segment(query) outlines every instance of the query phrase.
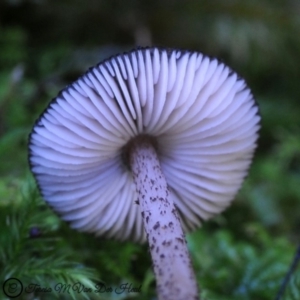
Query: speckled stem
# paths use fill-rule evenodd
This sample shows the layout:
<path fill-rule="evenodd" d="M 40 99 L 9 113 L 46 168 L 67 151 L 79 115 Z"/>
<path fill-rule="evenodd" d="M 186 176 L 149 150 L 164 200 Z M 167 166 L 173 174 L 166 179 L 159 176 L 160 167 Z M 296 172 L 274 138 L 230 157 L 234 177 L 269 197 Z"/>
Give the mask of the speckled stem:
<path fill-rule="evenodd" d="M 130 153 L 130 163 L 139 199 L 140 207 L 152 257 L 154 272 L 156 277 L 158 298 L 160 300 L 182 300 L 199 299 L 196 281 L 188 251 L 184 234 L 180 223 L 180 219 L 175 207 L 158 159 L 155 148 L 146 140 L 140 140 L 132 145 Z"/>

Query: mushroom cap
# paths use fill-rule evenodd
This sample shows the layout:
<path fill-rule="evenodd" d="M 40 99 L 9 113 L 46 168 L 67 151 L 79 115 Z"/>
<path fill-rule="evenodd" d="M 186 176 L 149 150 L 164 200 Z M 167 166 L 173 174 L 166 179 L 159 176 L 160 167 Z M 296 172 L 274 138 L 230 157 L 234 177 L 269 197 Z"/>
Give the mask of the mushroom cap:
<path fill-rule="evenodd" d="M 144 134 L 156 138 L 159 159 L 174 201 L 181 217 L 183 229 L 188 232 L 201 225 L 202 221 L 206 220 L 221 212 L 229 205 L 240 188 L 249 168 L 257 142 L 260 119 L 258 108 L 252 95 L 244 80 L 223 63 L 200 53 L 173 49 L 153 48 L 143 48 L 112 57 L 92 68 L 72 84 L 63 89 L 52 101 L 36 122 L 29 138 L 29 162 L 43 198 L 65 220 L 70 222 L 72 227 L 79 230 L 124 240 L 145 241 L 145 234 L 140 209 L 136 203 L 137 195 L 131 172 L 123 158 L 124 146 L 135 137 Z"/>

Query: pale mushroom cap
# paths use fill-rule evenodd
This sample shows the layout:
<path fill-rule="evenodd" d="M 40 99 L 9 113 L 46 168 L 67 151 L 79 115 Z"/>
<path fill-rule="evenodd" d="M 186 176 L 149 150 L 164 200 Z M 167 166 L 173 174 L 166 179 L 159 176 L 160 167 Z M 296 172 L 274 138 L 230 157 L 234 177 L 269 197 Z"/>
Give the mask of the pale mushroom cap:
<path fill-rule="evenodd" d="M 124 162 L 123 151 L 125 145 L 137 135 L 146 134 L 156 138 L 159 158 L 173 198 L 181 216 L 184 230 L 188 231 L 200 226 L 201 222 L 223 211 L 230 203 L 239 189 L 248 170 L 257 142 L 260 119 L 257 106 L 249 89 L 244 80 L 222 63 L 199 53 L 169 49 L 146 48 L 113 57 L 92 68 L 75 82 L 64 89 L 51 103 L 36 123 L 30 136 L 29 147 L 29 161 L 42 195 L 49 205 L 76 229 L 116 238 L 121 240 L 130 239 L 137 241 L 144 241 L 145 237 L 140 209 L 136 203 L 137 197 L 131 172 Z"/>

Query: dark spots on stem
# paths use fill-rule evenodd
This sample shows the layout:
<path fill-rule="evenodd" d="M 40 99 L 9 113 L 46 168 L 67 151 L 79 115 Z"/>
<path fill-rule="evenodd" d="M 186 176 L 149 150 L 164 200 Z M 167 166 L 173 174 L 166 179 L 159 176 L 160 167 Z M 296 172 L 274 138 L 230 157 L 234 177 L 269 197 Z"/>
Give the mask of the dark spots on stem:
<path fill-rule="evenodd" d="M 170 239 L 169 241 L 165 240 L 162 242 L 163 247 L 164 246 L 169 246 L 173 243 L 172 242 Z"/>
<path fill-rule="evenodd" d="M 181 238 L 176 238 L 176 240 L 182 244 L 184 244 L 184 240 Z"/>
<path fill-rule="evenodd" d="M 153 228 L 155 230 L 159 228 L 160 227 L 160 223 L 157 221 Z"/>

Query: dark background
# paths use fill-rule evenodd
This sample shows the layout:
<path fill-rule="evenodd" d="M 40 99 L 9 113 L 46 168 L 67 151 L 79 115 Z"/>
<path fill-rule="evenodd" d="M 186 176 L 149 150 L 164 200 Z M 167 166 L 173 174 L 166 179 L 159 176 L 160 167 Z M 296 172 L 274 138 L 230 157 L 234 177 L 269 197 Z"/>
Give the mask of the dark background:
<path fill-rule="evenodd" d="M 143 293 L 134 296 L 138 299 L 155 299 L 155 287 L 147 247 L 126 243 L 108 241 L 72 231 L 44 206 L 36 192 L 27 162 L 27 137 L 35 120 L 59 90 L 82 74 L 89 67 L 114 54 L 132 49 L 137 46 L 156 46 L 175 47 L 199 51 L 221 59 L 245 78 L 252 90 L 260 107 L 262 126 L 258 148 L 250 174 L 233 204 L 225 213 L 206 224 L 187 238 L 199 283 L 202 287 L 202 299 L 273 299 L 288 268 L 299 241 L 300 213 L 300 87 L 300 4 L 299 0 L 191 1 L 133 1 L 0 0 L 0 209 L 2 242 L 0 246 L 0 270 L 1 280 L 13 275 L 22 277 L 24 281 L 33 279 L 42 284 L 51 284 L 57 278 L 52 269 L 58 268 L 63 280 L 69 279 L 64 272 L 72 270 L 74 275 L 78 270 L 81 280 L 94 278 L 104 280 L 108 286 L 117 286 L 122 282 L 132 282 L 136 286 L 143 284 Z M 289 284 L 284 299 L 299 299 L 300 278 L 299 267 Z M 135 295 L 106 293 L 101 296 L 107 299 L 125 299 Z M 50 238 L 54 246 L 50 251 L 45 245 Z M 38 231 L 37 237 L 32 238 L 32 228 Z M 36 297 L 46 299 L 45 295 L 37 293 Z M 72 260 L 78 262 L 70 268 Z M 55 264 L 60 258 L 63 262 Z"/>

